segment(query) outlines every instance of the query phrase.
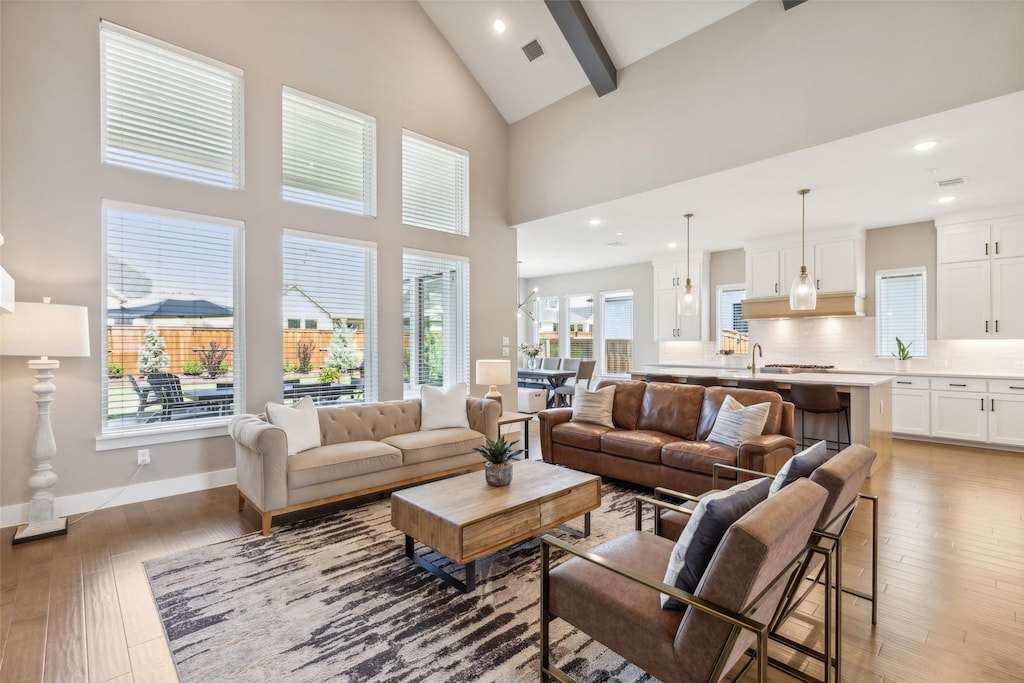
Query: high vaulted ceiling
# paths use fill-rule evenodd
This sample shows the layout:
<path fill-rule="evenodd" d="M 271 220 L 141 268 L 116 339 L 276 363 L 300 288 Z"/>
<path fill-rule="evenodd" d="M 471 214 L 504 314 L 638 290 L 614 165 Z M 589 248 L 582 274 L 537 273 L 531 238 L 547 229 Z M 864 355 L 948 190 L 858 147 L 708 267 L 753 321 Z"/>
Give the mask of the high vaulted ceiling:
<path fill-rule="evenodd" d="M 931 220 L 937 216 L 1024 202 L 1024 92 L 1018 92 L 695 179 L 516 225 L 522 278 L 635 263 L 682 254 L 685 242 L 683 213 L 692 211 L 692 251 L 714 251 L 741 247 L 746 239 L 800 231 L 800 202 L 796 190 L 807 186 L 807 229 L 846 226 L 874 228 Z M 420 4 L 509 123 L 514 122 L 591 85 L 542 0 L 420 0 Z M 750 0 L 583 0 L 583 4 L 615 66 L 620 69 L 751 4 Z M 536 38 L 547 54 L 530 64 L 520 47 Z M 914 152 L 911 146 L 928 138 L 940 143 L 930 152 Z M 964 176 L 968 182 L 947 191 L 937 182 Z M 508 29 L 500 36 L 491 26 L 500 17 Z M 945 205 L 937 200 L 951 194 L 956 200 Z"/>

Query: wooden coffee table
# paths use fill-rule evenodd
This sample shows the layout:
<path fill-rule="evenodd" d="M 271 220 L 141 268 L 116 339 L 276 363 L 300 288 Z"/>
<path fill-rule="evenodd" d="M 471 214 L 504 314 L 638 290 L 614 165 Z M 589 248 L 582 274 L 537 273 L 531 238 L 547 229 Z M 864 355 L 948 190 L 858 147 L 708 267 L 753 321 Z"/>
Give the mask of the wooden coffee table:
<path fill-rule="evenodd" d="M 393 526 L 404 533 L 406 555 L 446 582 L 464 592 L 475 589 L 475 560 L 584 515 L 583 537 L 590 534 L 590 512 L 601 505 L 601 480 L 598 476 L 536 461 L 525 460 L 514 462 L 512 483 L 506 487 L 494 487 L 487 485 L 481 470 L 394 492 L 391 497 L 391 521 Z M 415 540 L 435 550 L 457 563 L 465 565 L 465 582 L 460 581 L 415 553 Z"/>

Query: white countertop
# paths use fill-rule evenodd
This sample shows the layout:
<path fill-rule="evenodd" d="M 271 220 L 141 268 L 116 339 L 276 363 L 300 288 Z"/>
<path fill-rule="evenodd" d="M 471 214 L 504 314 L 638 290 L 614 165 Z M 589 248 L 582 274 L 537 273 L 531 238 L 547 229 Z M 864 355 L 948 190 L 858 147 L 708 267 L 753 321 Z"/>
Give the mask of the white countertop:
<path fill-rule="evenodd" d="M 774 380 L 785 385 L 795 382 L 811 384 L 833 384 L 845 386 L 863 386 L 867 387 L 880 385 L 893 380 L 893 374 L 833 373 L 802 373 L 794 374 L 759 372 L 754 375 L 747 369 L 714 366 L 679 365 L 657 364 L 656 369 L 659 373 L 685 375 L 688 369 L 701 369 L 704 375 L 717 377 L 721 379 L 744 379 L 753 378 Z M 656 368 L 651 364 L 650 368 Z"/>
<path fill-rule="evenodd" d="M 840 374 L 844 376 L 843 384 L 848 384 L 845 375 L 872 376 L 882 375 L 891 377 L 900 376 L 935 377 L 961 377 L 966 378 L 1007 380 L 1024 379 L 1024 372 L 997 372 L 959 371 L 947 368 L 937 369 L 912 369 L 908 371 L 885 370 L 881 372 L 870 369 L 856 369 L 838 368 L 825 373 L 798 373 L 802 382 L 809 374 L 830 375 Z M 745 373 L 741 374 L 720 375 L 734 377 L 751 377 L 745 367 L 746 363 L 734 366 L 730 365 L 655 363 L 644 365 L 645 371 L 660 372 L 691 369 L 710 370 L 709 375 L 714 375 L 718 372 Z M 758 377 L 773 378 L 779 381 L 794 381 L 782 379 L 793 377 L 793 374 L 758 371 Z M 840 383 L 834 377 L 831 383 Z"/>

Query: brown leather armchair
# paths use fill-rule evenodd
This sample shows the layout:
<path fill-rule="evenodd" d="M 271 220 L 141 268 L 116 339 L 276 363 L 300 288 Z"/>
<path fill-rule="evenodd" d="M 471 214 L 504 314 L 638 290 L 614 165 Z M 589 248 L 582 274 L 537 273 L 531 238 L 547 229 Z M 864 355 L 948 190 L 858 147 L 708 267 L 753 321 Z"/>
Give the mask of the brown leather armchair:
<path fill-rule="evenodd" d="M 549 641 L 549 621 L 559 617 L 661 680 L 720 681 L 753 645 L 759 683 L 767 680 L 767 646 L 770 622 L 807 549 L 808 540 L 825 502 L 826 491 L 809 480 L 799 480 L 751 510 L 726 531 L 694 595 L 662 582 L 674 542 L 640 530 L 606 543 L 588 552 L 549 535 L 542 536 L 541 639 L 541 679 L 573 680 L 552 662 Z M 688 605 L 685 611 L 662 610 L 658 596 L 659 590 Z M 552 548 L 570 553 L 575 556 L 553 568 L 550 563 Z"/>

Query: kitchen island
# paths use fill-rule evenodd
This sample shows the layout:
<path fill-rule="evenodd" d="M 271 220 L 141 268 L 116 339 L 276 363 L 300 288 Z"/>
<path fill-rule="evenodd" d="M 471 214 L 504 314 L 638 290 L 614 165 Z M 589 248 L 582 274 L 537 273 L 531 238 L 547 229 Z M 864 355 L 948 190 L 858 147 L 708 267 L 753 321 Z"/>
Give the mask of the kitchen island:
<path fill-rule="evenodd" d="M 788 397 L 790 383 L 834 384 L 842 402 L 849 406 L 850 418 L 851 442 L 867 445 L 878 454 L 872 468 L 872 474 L 889 461 L 892 455 L 892 375 L 837 373 L 804 373 L 790 374 L 759 372 L 754 375 L 748 370 L 739 368 L 699 366 L 650 366 L 649 373 L 684 378 L 689 375 L 712 376 L 719 378 L 723 386 L 735 386 L 739 379 L 756 377 L 776 381 L 784 398 Z M 828 434 L 830 440 L 835 438 L 835 415 L 815 415 L 807 414 L 806 419 L 807 433 L 818 436 Z M 801 439 L 801 421 L 798 417 L 795 426 L 797 442 Z M 638 372 L 631 375 L 633 379 L 643 380 L 647 372 Z"/>

